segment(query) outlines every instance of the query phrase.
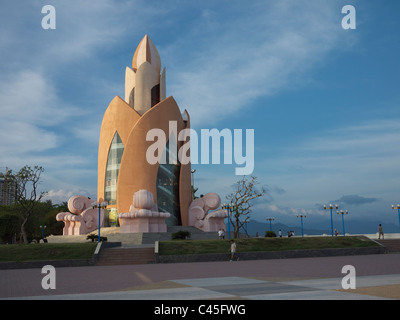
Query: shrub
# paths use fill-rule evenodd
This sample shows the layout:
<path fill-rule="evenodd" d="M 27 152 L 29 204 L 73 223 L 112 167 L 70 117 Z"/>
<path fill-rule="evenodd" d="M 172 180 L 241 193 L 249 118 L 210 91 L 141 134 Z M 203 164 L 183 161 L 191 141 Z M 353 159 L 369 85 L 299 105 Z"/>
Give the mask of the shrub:
<path fill-rule="evenodd" d="M 99 237 L 98 236 L 94 234 L 89 234 L 88 236 L 87 234 L 86 240 L 91 240 L 93 243 L 95 239 Z"/>
<path fill-rule="evenodd" d="M 265 237 L 276 237 L 276 233 L 273 231 L 266 231 L 265 233 Z"/>
<path fill-rule="evenodd" d="M 179 232 L 172 233 L 172 240 L 184 240 L 190 238 L 190 232 L 188 231 L 177 231 Z"/>
<path fill-rule="evenodd" d="M 91 242 L 94 242 L 95 240 L 98 241 L 98 235 L 94 234 L 89 234 L 86 239 L 87 240 L 91 240 Z M 103 242 L 107 241 L 107 237 L 100 236 L 100 241 Z"/>

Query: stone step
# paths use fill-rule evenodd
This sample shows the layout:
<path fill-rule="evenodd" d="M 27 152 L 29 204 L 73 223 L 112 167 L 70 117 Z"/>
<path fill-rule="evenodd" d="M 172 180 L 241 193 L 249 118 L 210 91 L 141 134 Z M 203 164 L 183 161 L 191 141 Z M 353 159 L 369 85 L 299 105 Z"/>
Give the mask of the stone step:
<path fill-rule="evenodd" d="M 386 247 L 389 252 L 400 252 L 400 239 L 382 239 L 380 240 L 375 240 L 379 243 Z"/>
<path fill-rule="evenodd" d="M 126 248 L 118 247 L 120 248 L 103 249 L 101 251 L 96 265 L 122 265 L 141 264 L 154 263 L 154 248 Z"/>

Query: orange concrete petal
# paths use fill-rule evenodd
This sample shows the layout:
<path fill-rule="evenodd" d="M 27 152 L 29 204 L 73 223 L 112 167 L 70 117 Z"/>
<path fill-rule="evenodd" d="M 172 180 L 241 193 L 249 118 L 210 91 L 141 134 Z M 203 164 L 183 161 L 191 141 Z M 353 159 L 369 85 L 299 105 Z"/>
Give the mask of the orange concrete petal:
<path fill-rule="evenodd" d="M 186 127 L 185 126 L 179 108 L 172 96 L 168 97 L 146 112 L 134 126 L 129 135 L 121 162 L 117 186 L 117 206 L 119 212 L 128 212 L 132 201 L 132 197 L 135 192 L 141 189 L 145 189 L 151 192 L 154 196 L 154 200 L 157 204 L 156 182 L 159 164 L 157 163 L 153 165 L 149 164 L 146 158 L 146 151 L 155 141 L 146 141 L 146 135 L 152 129 L 157 128 L 163 130 L 167 138 L 169 137 L 169 121 L 176 121 L 178 132 Z M 180 200 L 183 205 L 181 209 L 181 216 L 182 222 L 187 221 L 187 211 L 185 208 L 191 199 L 190 180 L 190 165 L 187 165 L 188 169 L 181 170 Z M 178 143 L 178 150 L 182 143 Z"/>
<path fill-rule="evenodd" d="M 135 123 L 140 119 L 140 115 L 123 100 L 118 96 L 116 96 L 109 105 L 104 115 L 101 127 L 99 143 L 98 160 L 98 199 L 104 199 L 105 179 L 107 160 L 110 146 L 116 131 L 117 131 L 125 147 L 130 132 Z"/>

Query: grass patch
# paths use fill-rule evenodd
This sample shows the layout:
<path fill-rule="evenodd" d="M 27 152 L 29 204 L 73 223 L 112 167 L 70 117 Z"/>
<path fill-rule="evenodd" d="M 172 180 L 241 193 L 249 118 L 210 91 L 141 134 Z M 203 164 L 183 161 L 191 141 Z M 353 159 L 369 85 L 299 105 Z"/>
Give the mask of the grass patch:
<path fill-rule="evenodd" d="M 68 244 L 64 243 L 60 244 L 24 244 L 0 245 L 0 262 L 16 262 L 29 261 L 52 260 L 88 259 L 92 258 L 96 247 L 98 243 L 78 243 Z"/>
<path fill-rule="evenodd" d="M 294 250 L 321 249 L 338 248 L 351 248 L 370 247 L 377 246 L 377 244 L 365 237 L 355 236 L 350 237 L 305 237 L 304 239 L 296 237 L 294 238 L 259 238 L 235 239 L 237 246 L 237 252 L 277 251 Z M 172 255 L 195 254 L 222 253 L 228 253 L 230 246 L 230 240 L 175 240 L 173 241 L 161 241 L 159 245 L 159 251 L 160 255 Z"/>

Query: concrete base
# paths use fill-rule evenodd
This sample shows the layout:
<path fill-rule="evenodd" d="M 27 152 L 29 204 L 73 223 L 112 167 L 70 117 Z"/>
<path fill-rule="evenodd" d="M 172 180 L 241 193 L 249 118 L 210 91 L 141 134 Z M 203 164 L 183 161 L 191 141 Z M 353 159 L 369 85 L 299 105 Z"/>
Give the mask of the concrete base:
<path fill-rule="evenodd" d="M 138 245 L 142 244 L 142 233 L 130 233 L 124 234 L 120 233 L 120 227 L 104 227 L 106 228 L 101 228 L 100 233 L 101 236 L 107 237 L 107 242 L 120 242 L 134 245 Z M 78 243 L 87 242 L 91 240 L 86 240 L 87 235 L 79 235 L 71 236 L 55 235 L 57 236 L 52 235 L 52 236 L 47 237 L 48 243 Z M 91 233 L 98 235 L 98 230 L 95 230 Z"/>
<path fill-rule="evenodd" d="M 129 218 L 120 218 L 121 227 L 120 232 L 124 234 L 129 233 L 138 233 L 167 232 L 167 226 L 165 222 L 165 218 L 153 217 L 146 217 L 144 218 L 137 218 L 133 219 Z"/>
<path fill-rule="evenodd" d="M 100 235 L 107 237 L 107 242 L 121 242 L 123 246 L 127 246 L 147 244 L 153 244 L 154 246 L 155 241 L 166 241 L 171 240 L 172 233 L 182 230 L 191 232 L 191 239 L 195 240 L 214 239 L 218 239 L 218 235 L 217 232 L 204 232 L 194 227 L 186 226 L 167 226 L 167 232 L 132 233 L 121 233 L 121 227 L 111 227 L 101 228 Z M 66 236 L 58 235 L 56 236 L 51 236 L 47 237 L 48 243 L 76 243 L 87 242 L 90 240 L 86 240 L 87 235 Z M 91 233 L 98 235 L 97 230 L 96 230 Z"/>

